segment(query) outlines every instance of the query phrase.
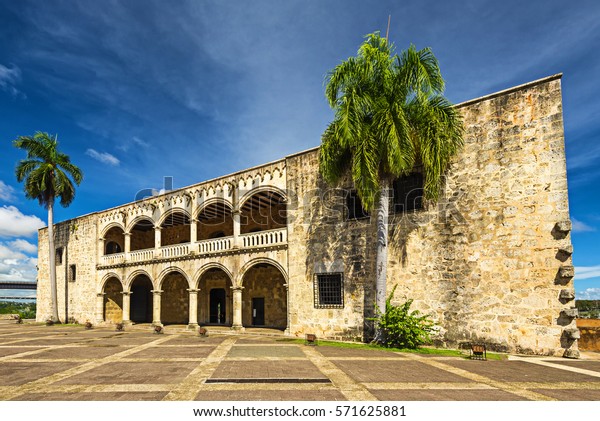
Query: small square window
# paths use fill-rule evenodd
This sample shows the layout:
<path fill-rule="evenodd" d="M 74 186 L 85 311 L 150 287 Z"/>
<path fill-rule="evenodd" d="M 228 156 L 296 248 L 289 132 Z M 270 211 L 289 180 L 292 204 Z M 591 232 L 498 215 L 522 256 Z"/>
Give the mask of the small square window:
<path fill-rule="evenodd" d="M 342 273 L 326 273 L 324 274 L 315 274 L 314 287 L 314 302 L 315 308 L 344 308 L 343 293 L 343 278 Z"/>
<path fill-rule="evenodd" d="M 76 266 L 77 265 L 73 264 L 69 266 L 69 280 L 72 282 L 76 281 Z"/>
<path fill-rule="evenodd" d="M 348 219 L 351 220 L 362 219 L 370 217 L 368 213 L 363 207 L 362 202 L 358 195 L 356 190 L 351 190 L 347 192 L 346 200 L 346 204 L 348 212 Z"/>
<path fill-rule="evenodd" d="M 57 265 L 61 265 L 63 261 L 63 248 L 61 247 L 57 248 L 56 247 L 55 260 L 55 264 Z"/>
<path fill-rule="evenodd" d="M 423 186 L 423 174 L 416 167 L 416 171 L 412 173 L 397 179 L 393 182 L 393 209 L 394 213 L 401 213 L 418 210 L 423 208 L 423 197 L 424 193 Z"/>

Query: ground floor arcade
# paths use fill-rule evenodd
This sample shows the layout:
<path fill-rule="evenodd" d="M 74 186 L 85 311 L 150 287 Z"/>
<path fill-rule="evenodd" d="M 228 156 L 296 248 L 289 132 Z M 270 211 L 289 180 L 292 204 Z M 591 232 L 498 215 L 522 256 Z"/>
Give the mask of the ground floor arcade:
<path fill-rule="evenodd" d="M 103 280 L 101 289 L 97 296 L 96 322 L 115 323 L 151 323 L 156 325 L 185 324 L 191 327 L 210 325 L 230 326 L 234 329 L 242 329 L 246 327 L 269 327 L 283 330 L 288 328 L 288 295 L 286 278 L 282 268 L 270 263 L 260 262 L 247 268 L 237 280 L 225 267 L 217 265 L 208 265 L 195 280 L 181 268 L 172 267 L 154 280 L 148 272 L 139 269 L 124 280 L 115 273 L 108 273 Z"/>

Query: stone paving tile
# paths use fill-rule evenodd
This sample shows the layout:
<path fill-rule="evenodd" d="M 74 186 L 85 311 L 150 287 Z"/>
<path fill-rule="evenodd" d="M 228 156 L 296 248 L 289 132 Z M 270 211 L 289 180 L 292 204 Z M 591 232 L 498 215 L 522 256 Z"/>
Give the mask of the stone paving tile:
<path fill-rule="evenodd" d="M 181 381 L 197 366 L 197 362 L 113 362 L 73 376 L 56 383 L 57 384 L 135 384 L 160 383 L 176 383 Z"/>
<path fill-rule="evenodd" d="M 200 391 L 194 400 L 201 401 L 345 401 L 343 394 L 336 390 L 237 390 L 235 391 Z"/>
<path fill-rule="evenodd" d="M 227 337 L 226 335 L 218 336 L 211 336 L 203 338 L 197 335 L 187 335 L 183 336 L 174 336 L 167 341 L 162 344 L 165 345 L 195 345 L 199 344 L 210 345 L 217 345 L 224 341 Z"/>
<path fill-rule="evenodd" d="M 484 361 L 464 360 L 459 359 L 445 361 L 446 364 L 497 380 L 509 382 L 600 382 L 600 378 L 572 372 L 565 370 L 533 364 L 522 361 Z"/>
<path fill-rule="evenodd" d="M 378 400 L 387 401 L 517 401 L 528 400 L 520 396 L 500 390 L 477 390 L 465 389 L 443 390 L 404 389 L 402 390 L 369 390 Z"/>
<path fill-rule="evenodd" d="M 551 360 L 552 363 L 571 367 L 600 372 L 600 361 L 592 361 L 576 360 L 578 361 L 570 360 L 561 361 L 555 360 Z"/>
<path fill-rule="evenodd" d="M 113 345 L 142 345 L 153 341 L 157 339 L 157 335 L 148 335 L 141 337 L 134 337 L 122 336 L 105 339 L 98 341 L 93 342 L 94 344 Z"/>
<path fill-rule="evenodd" d="M 555 399 L 563 401 L 600 401 L 600 390 L 568 390 L 546 389 L 532 389 L 536 392 L 544 395 L 549 396 Z"/>
<path fill-rule="evenodd" d="M 341 348 L 326 346 L 317 346 L 315 349 L 324 356 L 329 358 L 338 357 L 358 357 L 371 358 L 375 357 L 392 358 L 403 358 L 402 354 L 398 354 L 393 352 L 377 350 L 354 349 L 352 348 Z"/>
<path fill-rule="evenodd" d="M 297 347 L 293 346 L 279 346 L 275 345 L 267 346 L 242 346 L 235 344 L 225 358 L 231 358 L 248 357 L 253 358 L 276 357 L 282 358 L 289 357 L 305 357 L 304 353 Z"/>
<path fill-rule="evenodd" d="M 50 348 L 42 352 L 21 357 L 24 359 L 65 359 L 69 358 L 82 359 L 93 359 L 102 358 L 122 351 L 128 348 L 123 347 L 104 347 L 82 346 L 80 347 L 72 347 Z"/>
<path fill-rule="evenodd" d="M 313 364 L 309 361 L 253 361 L 251 365 L 244 361 L 229 361 L 225 360 L 217 367 L 210 379 L 315 379 L 323 379 L 327 377 Z"/>
<path fill-rule="evenodd" d="M 94 393 L 31 393 L 22 395 L 14 399 L 16 401 L 154 401 L 161 400 L 168 392 L 96 392 Z"/>
<path fill-rule="evenodd" d="M 4 348 L 0 347 L 0 357 L 4 357 L 5 356 L 18 354 L 18 353 L 34 351 L 39 349 L 43 349 L 43 347 L 21 347 L 15 346 L 17 347 L 9 347 L 11 348 L 6 347 Z"/>
<path fill-rule="evenodd" d="M 340 369 L 356 381 L 361 382 L 470 382 L 471 380 L 419 362 L 402 360 L 394 361 L 384 361 L 380 360 L 370 361 L 356 361 L 338 360 L 332 359 L 331 361 Z"/>
<path fill-rule="evenodd" d="M 19 342 L 14 344 L 16 346 L 24 345 L 31 346 L 50 346 L 57 345 L 80 344 L 88 344 L 90 343 L 89 339 L 79 340 L 81 339 L 72 339 L 62 337 L 58 338 L 36 339 Z"/>
<path fill-rule="evenodd" d="M 24 362 L 2 361 L 0 364 L 0 386 L 9 386 L 20 385 L 81 365 L 80 363 L 68 362 L 69 363 L 59 362 L 36 363 L 32 367 L 32 363 Z"/>
<path fill-rule="evenodd" d="M 154 346 L 132 354 L 127 358 L 203 358 L 209 355 L 213 351 L 215 347 L 211 346 L 193 347 L 189 346 L 181 347 L 159 346 Z"/>

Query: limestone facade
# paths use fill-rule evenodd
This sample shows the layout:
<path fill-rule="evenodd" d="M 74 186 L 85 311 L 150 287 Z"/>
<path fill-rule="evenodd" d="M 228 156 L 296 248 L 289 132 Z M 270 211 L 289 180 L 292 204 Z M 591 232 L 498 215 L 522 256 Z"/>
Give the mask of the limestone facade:
<path fill-rule="evenodd" d="M 271 163 L 192 186 L 57 224 L 55 245 L 62 258 L 57 267 L 60 315 L 79 321 L 203 325 L 225 325 L 240 330 L 254 326 L 276 327 L 295 337 L 311 332 L 322 338 L 363 340 L 371 332 L 374 307 L 375 226 L 373 217 L 349 218 L 348 193 L 353 187 L 348 178 L 336 186 L 327 185 L 318 173 L 318 149 L 311 149 Z M 490 349 L 535 354 L 577 356 L 577 331 L 574 319 L 570 231 L 561 97 L 560 74 L 458 105 L 465 122 L 465 146 L 451 164 L 439 202 L 429 203 L 397 192 L 390 221 L 389 257 L 387 277 L 388 293 L 396 286 L 395 301 L 414 299 L 413 307 L 430 315 L 437 325 L 436 343 L 453 347 L 469 341 L 485 342 Z M 39 233 L 38 321 L 50 317 L 47 232 L 44 228 Z"/>

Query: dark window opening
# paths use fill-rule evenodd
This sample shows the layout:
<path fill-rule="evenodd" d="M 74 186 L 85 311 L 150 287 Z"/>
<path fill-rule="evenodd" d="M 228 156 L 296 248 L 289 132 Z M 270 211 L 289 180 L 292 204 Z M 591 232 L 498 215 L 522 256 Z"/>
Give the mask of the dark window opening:
<path fill-rule="evenodd" d="M 347 192 L 346 200 L 346 204 L 348 212 L 348 219 L 353 220 L 359 219 L 368 218 L 369 216 L 368 212 L 363 207 L 361 199 L 358 195 L 356 190 L 351 190 Z"/>
<path fill-rule="evenodd" d="M 118 243 L 111 241 L 107 243 L 106 248 L 106 253 L 104 254 L 110 254 L 121 253 L 122 251 L 121 247 Z"/>
<path fill-rule="evenodd" d="M 76 281 L 76 266 L 77 265 L 73 264 L 69 266 L 69 280 L 73 282 Z"/>
<path fill-rule="evenodd" d="M 225 237 L 226 236 L 224 231 L 220 230 L 214 232 L 209 235 L 209 239 L 213 239 Z"/>
<path fill-rule="evenodd" d="M 56 247 L 56 251 L 55 255 L 56 255 L 55 261 L 56 265 L 60 265 L 62 264 L 63 256 L 63 248 L 61 247 L 57 248 Z"/>
<path fill-rule="evenodd" d="M 402 213 L 422 209 L 423 207 L 423 197 L 424 193 L 423 186 L 423 174 L 419 172 L 414 172 L 412 173 L 397 179 L 393 182 L 393 213 Z"/>
<path fill-rule="evenodd" d="M 315 308 L 344 308 L 343 295 L 343 280 L 342 273 L 327 273 L 325 274 L 316 274 L 314 284 L 314 304 Z"/>

